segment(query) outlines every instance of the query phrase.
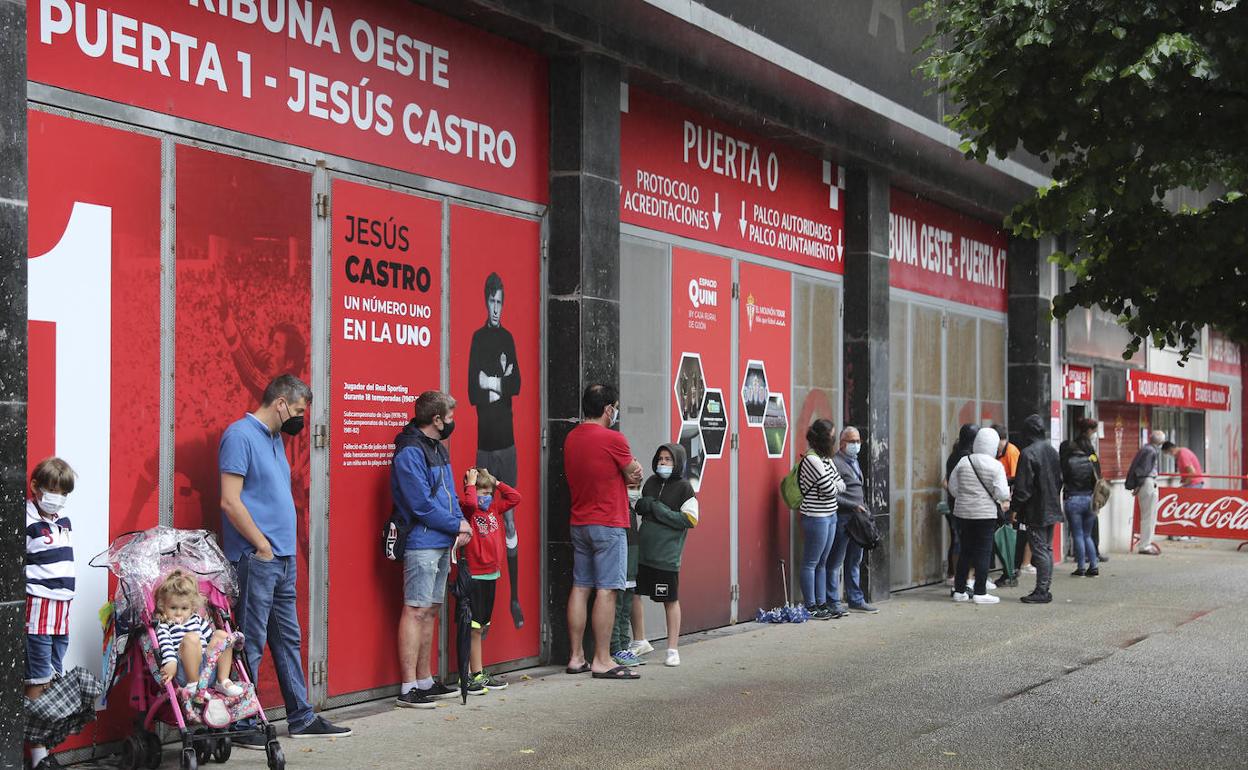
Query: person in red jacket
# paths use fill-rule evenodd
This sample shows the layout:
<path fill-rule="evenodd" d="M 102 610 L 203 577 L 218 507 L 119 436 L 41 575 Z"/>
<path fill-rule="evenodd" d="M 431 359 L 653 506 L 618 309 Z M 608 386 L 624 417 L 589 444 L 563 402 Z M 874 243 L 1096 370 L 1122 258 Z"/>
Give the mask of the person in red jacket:
<path fill-rule="evenodd" d="M 495 601 L 496 588 L 506 556 L 503 515 L 521 503 L 521 495 L 512 487 L 498 480 L 485 468 L 474 468 L 467 470 L 461 496 L 461 510 L 473 529 L 473 536 L 465 548 L 467 566 L 473 579 L 473 592 L 471 597 L 472 619 L 468 694 L 482 695 L 491 689 L 505 689 L 509 684 L 500 676 L 486 674 L 483 669 L 482 656 L 482 640 L 488 631 Z"/>

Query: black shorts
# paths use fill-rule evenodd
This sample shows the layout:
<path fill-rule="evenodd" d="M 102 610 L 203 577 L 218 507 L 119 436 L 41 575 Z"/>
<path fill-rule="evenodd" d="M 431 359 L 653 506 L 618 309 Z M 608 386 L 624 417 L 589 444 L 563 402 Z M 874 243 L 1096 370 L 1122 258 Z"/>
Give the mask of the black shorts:
<path fill-rule="evenodd" d="M 675 571 L 660 570 L 643 564 L 638 567 L 636 594 L 650 597 L 654 602 L 665 603 L 676 601 L 678 596 L 679 573 Z"/>
<path fill-rule="evenodd" d="M 497 579 L 472 579 L 473 590 L 470 599 L 471 605 L 472 623 L 474 629 L 485 629 L 490 625 L 495 601 Z"/>

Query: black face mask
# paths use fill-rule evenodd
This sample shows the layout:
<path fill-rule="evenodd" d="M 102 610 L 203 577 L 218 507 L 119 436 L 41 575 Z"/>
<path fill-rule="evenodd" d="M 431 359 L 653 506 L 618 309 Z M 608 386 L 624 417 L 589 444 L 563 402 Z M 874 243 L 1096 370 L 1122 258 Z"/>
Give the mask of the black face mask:
<path fill-rule="evenodd" d="M 291 415 L 283 421 L 280 427 L 280 431 L 289 435 L 294 436 L 298 435 L 303 429 L 305 425 L 305 417 L 301 416 Z"/>
<path fill-rule="evenodd" d="M 455 426 L 455 421 L 450 422 L 444 422 L 444 426 L 439 432 L 439 439 L 445 441 L 450 437 L 454 430 Z"/>

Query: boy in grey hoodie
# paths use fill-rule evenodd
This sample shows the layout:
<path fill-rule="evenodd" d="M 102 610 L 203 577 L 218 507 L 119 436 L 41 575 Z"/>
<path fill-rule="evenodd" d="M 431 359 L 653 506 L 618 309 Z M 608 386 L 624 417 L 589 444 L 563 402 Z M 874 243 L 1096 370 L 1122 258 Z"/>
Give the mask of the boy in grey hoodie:
<path fill-rule="evenodd" d="M 640 596 L 650 596 L 654 602 L 664 603 L 667 628 L 667 647 L 665 666 L 679 666 L 680 660 L 677 648 L 681 618 L 678 594 L 679 572 L 687 532 L 699 523 L 698 502 L 692 485 L 684 476 L 687 462 L 685 450 L 678 444 L 663 444 L 656 452 L 652 461 L 653 474 L 642 486 L 642 495 L 634 507 L 641 520 L 639 535 L 639 563 L 635 602 L 640 603 Z M 644 629 L 638 627 L 635 634 L 640 640 L 645 638 Z"/>

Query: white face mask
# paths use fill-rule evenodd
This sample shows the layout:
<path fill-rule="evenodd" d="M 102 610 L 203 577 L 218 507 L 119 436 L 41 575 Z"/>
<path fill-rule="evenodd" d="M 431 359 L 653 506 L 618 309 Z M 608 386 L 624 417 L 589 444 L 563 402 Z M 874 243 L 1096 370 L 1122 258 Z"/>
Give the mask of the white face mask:
<path fill-rule="evenodd" d="M 630 487 L 627 491 L 630 502 L 630 504 L 634 504 L 641 498 L 642 494 L 641 489 L 636 487 Z"/>
<path fill-rule="evenodd" d="M 673 470 L 673 466 L 667 465 L 659 465 L 656 469 L 657 474 L 664 479 L 667 479 L 671 477 Z"/>
<path fill-rule="evenodd" d="M 47 492 L 43 492 L 38 501 L 38 507 L 45 513 L 52 516 L 57 515 L 64 508 L 67 501 L 67 496 L 60 494 Z"/>
<path fill-rule="evenodd" d="M 612 415 L 610 423 L 610 427 L 615 427 L 619 421 L 620 411 L 618 407 L 614 406 L 612 408 Z"/>
<path fill-rule="evenodd" d="M 846 444 L 846 454 L 852 457 L 856 457 L 859 453 L 861 446 L 861 442 L 850 442 Z"/>

